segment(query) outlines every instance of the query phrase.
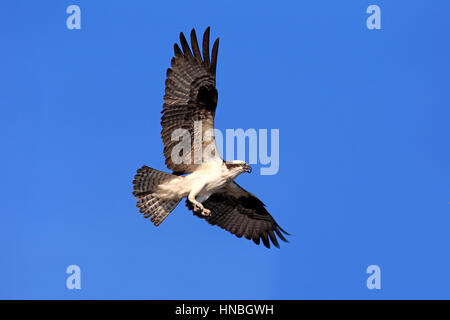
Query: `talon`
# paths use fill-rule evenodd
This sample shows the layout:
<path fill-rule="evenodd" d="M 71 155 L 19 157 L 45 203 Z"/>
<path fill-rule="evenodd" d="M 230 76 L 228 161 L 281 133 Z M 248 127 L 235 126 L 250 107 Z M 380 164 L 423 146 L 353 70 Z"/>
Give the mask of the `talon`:
<path fill-rule="evenodd" d="M 209 216 L 211 213 L 212 212 L 208 209 L 203 209 L 202 211 L 202 215 L 207 216 Z"/>
<path fill-rule="evenodd" d="M 200 205 L 194 204 L 194 211 L 197 212 L 203 212 L 204 208 L 200 203 Z"/>

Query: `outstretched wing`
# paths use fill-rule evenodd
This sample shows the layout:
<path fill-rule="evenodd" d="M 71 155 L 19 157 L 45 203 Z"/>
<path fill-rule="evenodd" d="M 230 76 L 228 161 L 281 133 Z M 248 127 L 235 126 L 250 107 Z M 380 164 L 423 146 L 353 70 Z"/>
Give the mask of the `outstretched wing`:
<path fill-rule="evenodd" d="M 218 226 L 226 230 L 240 238 L 242 236 L 259 244 L 261 239 L 266 248 L 270 248 L 270 239 L 273 244 L 279 248 L 279 244 L 275 234 L 276 233 L 281 240 L 288 242 L 283 234 L 290 235 L 280 227 L 271 215 L 267 211 L 263 202 L 233 181 L 231 181 L 217 192 L 211 195 L 207 200 L 203 202 L 204 207 L 211 211 L 210 216 L 204 216 L 200 213 L 193 212 L 195 215 L 206 220 L 209 224 Z M 193 210 L 191 203 L 186 201 L 187 208 Z"/>
<path fill-rule="evenodd" d="M 192 52 L 184 35 L 180 33 L 181 50 L 178 44 L 174 44 L 174 56 L 171 61 L 171 67 L 167 71 L 167 76 L 165 84 L 165 91 L 161 122 L 162 129 L 161 134 L 164 145 L 164 153 L 166 166 L 177 174 L 189 173 L 195 170 L 196 166 L 204 161 L 203 156 L 205 151 L 210 158 L 219 158 L 213 132 L 215 111 L 217 104 L 217 94 L 215 76 L 219 41 L 218 37 L 214 42 L 210 61 L 209 48 L 209 38 L 210 28 L 208 27 L 204 33 L 203 40 L 202 57 L 194 28 L 191 32 L 191 40 Z M 207 139 L 204 138 L 207 131 Z M 183 141 L 189 143 L 184 145 Z"/>

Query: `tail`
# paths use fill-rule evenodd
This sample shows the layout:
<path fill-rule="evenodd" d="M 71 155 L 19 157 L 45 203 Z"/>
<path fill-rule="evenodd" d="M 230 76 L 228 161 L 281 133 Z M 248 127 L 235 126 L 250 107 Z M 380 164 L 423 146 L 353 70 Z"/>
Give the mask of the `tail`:
<path fill-rule="evenodd" d="M 133 194 L 137 200 L 137 206 L 145 218 L 149 218 L 153 222 L 155 226 L 159 226 L 165 219 L 175 208 L 177 206 L 181 199 L 161 199 L 156 192 L 158 186 L 163 183 L 167 182 L 177 176 L 171 174 L 156 170 L 146 166 L 144 166 L 138 170 L 133 181 Z"/>

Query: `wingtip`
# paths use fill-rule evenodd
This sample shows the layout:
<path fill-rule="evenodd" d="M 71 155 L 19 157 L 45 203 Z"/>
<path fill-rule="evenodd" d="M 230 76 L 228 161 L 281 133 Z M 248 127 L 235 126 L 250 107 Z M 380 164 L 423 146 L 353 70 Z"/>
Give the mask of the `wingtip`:
<path fill-rule="evenodd" d="M 285 234 L 289 236 L 293 235 L 291 234 L 286 231 L 281 227 L 278 225 L 277 226 L 280 230 L 281 231 Z"/>
<path fill-rule="evenodd" d="M 210 31 L 210 27 L 209 26 L 205 29 L 204 33 L 204 37 L 207 37 L 209 41 Z"/>
<path fill-rule="evenodd" d="M 183 54 L 180 48 L 176 42 L 174 45 L 174 52 L 175 56 L 179 56 L 183 55 Z"/>
<path fill-rule="evenodd" d="M 274 228 L 274 230 L 278 237 L 279 238 L 283 241 L 289 243 L 289 241 L 284 237 L 283 233 L 287 234 L 285 235 L 291 235 L 285 231 L 278 225 Z"/>
<path fill-rule="evenodd" d="M 179 37 L 180 42 L 182 45 L 183 41 L 184 39 L 185 41 L 185 37 L 183 32 L 180 32 Z"/>

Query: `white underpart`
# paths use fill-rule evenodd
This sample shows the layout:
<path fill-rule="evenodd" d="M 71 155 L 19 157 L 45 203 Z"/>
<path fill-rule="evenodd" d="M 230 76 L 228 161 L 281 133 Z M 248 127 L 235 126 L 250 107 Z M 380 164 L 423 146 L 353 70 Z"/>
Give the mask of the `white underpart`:
<path fill-rule="evenodd" d="M 209 196 L 240 174 L 242 171 L 239 167 L 229 170 L 224 163 L 211 162 L 200 165 L 193 173 L 186 176 L 180 176 L 173 179 L 166 183 L 159 186 L 157 193 L 159 198 L 166 199 L 180 199 L 186 197 L 193 203 L 196 210 L 201 210 L 205 214 L 209 214 L 209 210 L 205 209 L 201 203 L 207 200 Z M 235 162 L 239 164 L 243 162 Z"/>

